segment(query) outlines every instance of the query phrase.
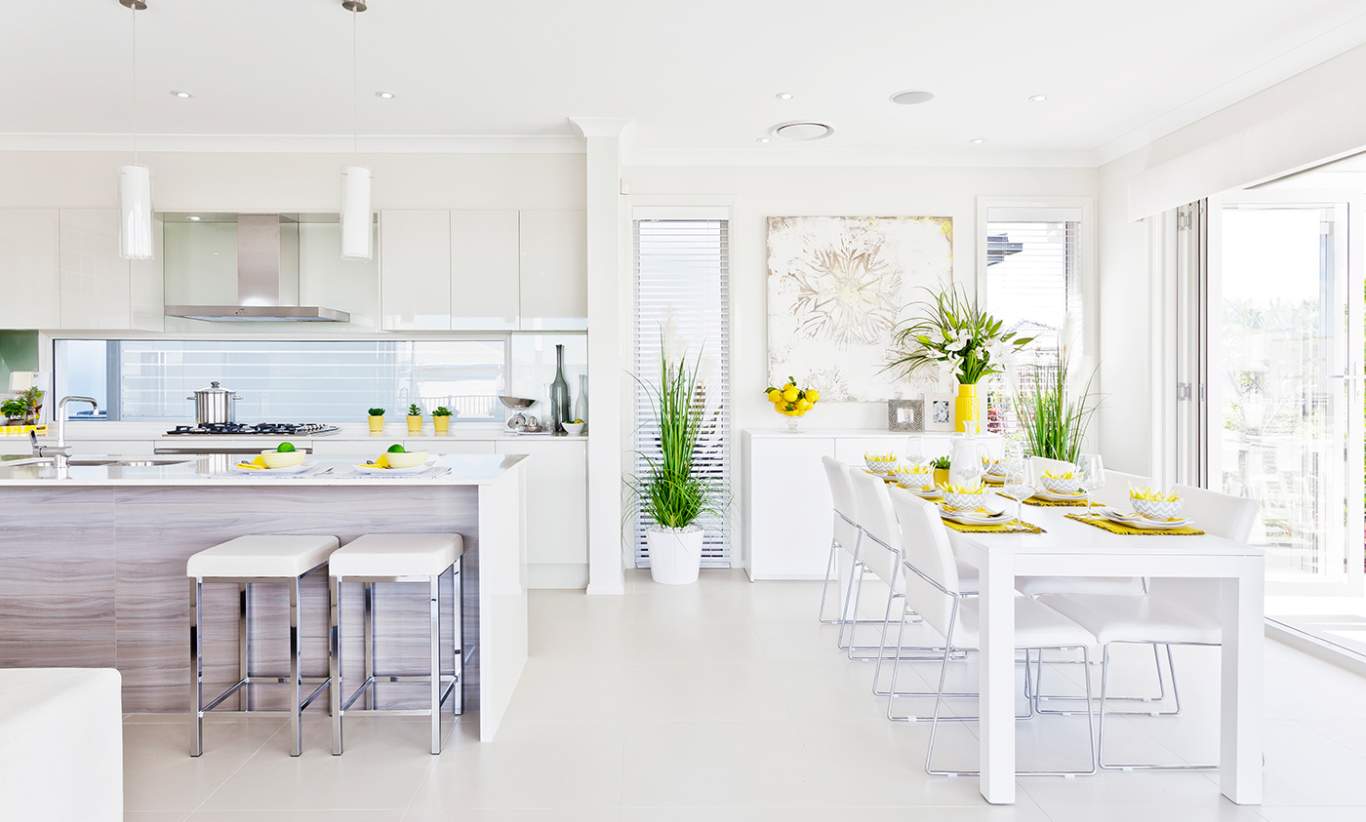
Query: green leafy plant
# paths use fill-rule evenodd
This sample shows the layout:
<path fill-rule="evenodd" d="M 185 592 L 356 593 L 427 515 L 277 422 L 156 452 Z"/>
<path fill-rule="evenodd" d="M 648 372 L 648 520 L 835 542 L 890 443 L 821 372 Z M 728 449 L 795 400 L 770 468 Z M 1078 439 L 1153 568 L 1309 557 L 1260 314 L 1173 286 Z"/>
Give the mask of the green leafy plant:
<path fill-rule="evenodd" d="M 970 299 L 956 287 L 936 292 L 926 288 L 931 299 L 914 302 L 911 306 L 919 311 L 919 316 L 907 322 L 895 332 L 888 368 L 900 370 L 906 377 L 927 367 L 946 366 L 951 369 L 960 384 L 975 384 L 988 375 L 1002 372 L 1009 356 L 1033 341 L 1033 337 L 1018 337 L 1014 331 L 1002 331 L 1003 323 L 980 309 L 975 298 Z"/>
<path fill-rule="evenodd" d="M 705 513 L 720 513 L 722 508 L 713 501 L 713 484 L 693 473 L 693 460 L 706 415 L 705 389 L 699 379 L 700 355 L 689 368 L 684 357 L 672 363 L 661 344 L 659 383 L 655 386 L 636 377 L 637 382 L 651 401 L 658 429 L 659 455 L 641 453 L 649 471 L 642 477 L 630 477 L 626 482 L 641 511 L 660 526 L 673 529 L 685 528 Z"/>
<path fill-rule="evenodd" d="M 385 409 L 381 408 L 370 408 L 367 412 L 369 416 L 374 417 L 382 417 L 385 413 Z"/>
<path fill-rule="evenodd" d="M 30 416 L 36 417 L 41 407 L 45 392 L 37 387 L 31 387 L 18 396 L 26 403 L 27 411 Z"/>
<path fill-rule="evenodd" d="M 951 461 L 949 456 L 940 456 L 930 460 L 930 465 L 933 469 L 940 470 L 948 470 L 951 466 Z"/>
<path fill-rule="evenodd" d="M 437 417 L 448 417 L 453 415 L 450 409 L 444 406 L 439 406 L 432 411 L 432 416 Z"/>
<path fill-rule="evenodd" d="M 422 416 L 423 414 L 422 409 L 418 405 L 414 403 L 409 405 L 408 412 L 408 416 Z"/>
<path fill-rule="evenodd" d="M 0 415 L 10 420 L 21 419 L 28 413 L 28 404 L 23 398 L 13 398 L 0 403 Z"/>
<path fill-rule="evenodd" d="M 1099 405 L 1099 397 L 1092 392 L 1094 371 L 1075 394 L 1068 392 L 1069 361 L 1065 353 L 1059 353 L 1055 367 L 1041 368 L 1028 386 L 1016 392 L 1014 404 L 1030 455 L 1071 462 L 1079 458 L 1086 432 Z"/>

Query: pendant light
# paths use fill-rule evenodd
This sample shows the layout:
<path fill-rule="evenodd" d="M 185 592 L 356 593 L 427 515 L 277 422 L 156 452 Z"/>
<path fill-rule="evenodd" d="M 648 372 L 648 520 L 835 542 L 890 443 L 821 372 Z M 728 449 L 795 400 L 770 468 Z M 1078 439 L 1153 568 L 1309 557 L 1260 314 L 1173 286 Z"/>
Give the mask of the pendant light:
<path fill-rule="evenodd" d="M 146 0 L 119 0 L 120 4 L 129 9 L 132 16 L 131 51 L 132 55 L 130 117 L 132 122 L 133 164 L 121 166 L 119 177 L 120 207 L 120 256 L 128 260 L 145 260 L 153 257 L 153 240 L 150 177 L 149 168 L 138 164 L 137 139 L 137 12 L 147 9 Z"/>
<path fill-rule="evenodd" d="M 342 240 L 341 256 L 345 258 L 362 259 L 372 259 L 371 171 L 367 167 L 350 166 L 343 169 L 342 176 L 341 228 Z M 357 73 L 357 38 L 356 25 L 357 15 L 367 9 L 367 3 L 362 0 L 343 0 L 342 7 L 351 14 L 353 26 L 352 36 L 353 84 L 353 154 L 358 154 Z"/>

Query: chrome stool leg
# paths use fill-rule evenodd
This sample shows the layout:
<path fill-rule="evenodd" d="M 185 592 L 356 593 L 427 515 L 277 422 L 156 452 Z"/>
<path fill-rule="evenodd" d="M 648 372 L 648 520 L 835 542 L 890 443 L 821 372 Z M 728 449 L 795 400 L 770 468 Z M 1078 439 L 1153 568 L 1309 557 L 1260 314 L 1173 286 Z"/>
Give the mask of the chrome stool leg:
<path fill-rule="evenodd" d="M 455 647 L 454 673 L 456 680 L 452 701 L 452 714 L 458 716 L 464 714 L 465 659 L 463 613 L 463 558 L 458 558 L 453 567 L 453 599 L 452 608 L 453 630 L 453 640 Z"/>
<path fill-rule="evenodd" d="M 441 714 L 440 707 L 441 685 L 440 644 L 440 575 L 433 575 L 429 581 L 429 611 L 430 615 L 429 638 L 430 660 L 430 712 L 431 734 L 431 754 L 436 755 L 441 754 Z"/>
<path fill-rule="evenodd" d="M 341 755 L 343 751 L 343 717 L 345 710 L 343 703 L 342 648 L 343 642 L 340 617 L 342 606 L 342 578 L 330 576 L 329 583 L 330 591 L 329 624 L 329 671 L 331 682 L 330 698 L 332 733 L 332 755 Z"/>
<path fill-rule="evenodd" d="M 241 582 L 239 586 L 239 680 L 250 681 L 250 636 L 251 624 L 250 601 L 251 588 L 249 582 Z M 238 711 L 248 711 L 252 710 L 251 690 L 248 686 L 239 689 Z"/>
<path fill-rule="evenodd" d="M 370 685 L 365 692 L 365 708 L 375 710 L 378 706 L 377 694 L 378 684 L 375 675 L 375 613 L 376 609 L 375 582 L 362 582 L 364 611 L 363 634 L 364 649 L 363 653 L 364 681 Z"/>
<path fill-rule="evenodd" d="M 203 720 L 204 716 L 203 701 L 202 630 L 203 614 L 202 610 L 203 578 L 193 578 L 189 582 L 190 628 L 189 627 L 191 707 L 193 712 L 190 748 L 190 756 L 195 757 L 201 756 L 203 751 Z"/>
<path fill-rule="evenodd" d="M 302 655 L 299 616 L 300 582 L 298 576 L 289 582 L 290 636 L 290 727 L 292 740 L 291 755 L 296 757 L 302 755 L 301 698 L 301 659 Z"/>

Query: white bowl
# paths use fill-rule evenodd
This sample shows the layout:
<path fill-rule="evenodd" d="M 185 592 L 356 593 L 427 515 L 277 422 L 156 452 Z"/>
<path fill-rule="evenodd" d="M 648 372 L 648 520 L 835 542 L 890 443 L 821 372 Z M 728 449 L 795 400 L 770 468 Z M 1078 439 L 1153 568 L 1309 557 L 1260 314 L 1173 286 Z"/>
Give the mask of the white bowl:
<path fill-rule="evenodd" d="M 876 459 L 865 456 L 865 463 L 868 469 L 879 476 L 885 476 L 892 472 L 898 464 L 898 460 L 894 458 L 890 460 Z"/>
<path fill-rule="evenodd" d="M 1074 476 L 1070 478 L 1065 478 L 1041 476 L 1040 481 L 1044 488 L 1049 491 L 1056 494 L 1077 494 L 1080 489 L 1080 481 Z"/>
<path fill-rule="evenodd" d="M 567 433 L 571 436 L 581 436 L 583 431 L 586 426 L 586 423 L 578 423 L 566 422 L 562 424 Z"/>
<path fill-rule="evenodd" d="M 980 491 L 976 493 L 964 493 L 944 490 L 944 503 L 947 508 L 958 510 L 972 510 L 982 506 L 986 497 L 985 493 Z"/>
<path fill-rule="evenodd" d="M 261 456 L 269 469 L 289 468 L 302 464 L 306 456 L 303 451 L 281 452 L 272 450 L 261 452 Z"/>
<path fill-rule="evenodd" d="M 1182 504 L 1180 499 L 1172 501 L 1162 501 L 1131 498 L 1131 503 L 1136 513 L 1147 519 L 1158 521 L 1177 519 L 1180 515 Z"/>
<path fill-rule="evenodd" d="M 400 469 L 415 467 L 426 463 L 430 456 L 425 452 L 416 452 L 406 451 L 404 452 L 386 452 L 386 460 L 391 467 Z"/>

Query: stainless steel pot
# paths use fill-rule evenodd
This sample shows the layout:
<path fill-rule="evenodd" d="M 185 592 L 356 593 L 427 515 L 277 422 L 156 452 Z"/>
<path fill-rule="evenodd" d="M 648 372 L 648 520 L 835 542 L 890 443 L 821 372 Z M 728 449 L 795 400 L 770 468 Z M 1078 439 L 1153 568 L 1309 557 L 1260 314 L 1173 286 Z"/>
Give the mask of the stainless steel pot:
<path fill-rule="evenodd" d="M 221 387 L 219 381 L 211 381 L 210 387 L 196 390 L 188 399 L 194 400 L 197 425 L 235 422 L 235 402 L 240 396 L 235 392 Z"/>

